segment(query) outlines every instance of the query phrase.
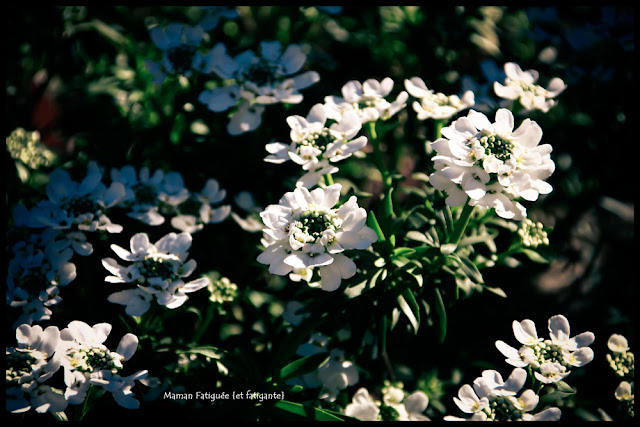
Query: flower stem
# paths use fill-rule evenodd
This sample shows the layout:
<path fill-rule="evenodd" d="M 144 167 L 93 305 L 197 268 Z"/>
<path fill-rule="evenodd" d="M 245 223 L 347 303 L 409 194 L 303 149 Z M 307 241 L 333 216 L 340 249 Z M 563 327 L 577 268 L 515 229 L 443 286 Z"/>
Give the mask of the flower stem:
<path fill-rule="evenodd" d="M 334 184 L 334 181 L 332 177 L 331 173 L 329 173 L 324 175 L 324 181 L 326 186 L 330 186 Z"/>
<path fill-rule="evenodd" d="M 435 141 L 441 138 L 441 131 L 445 124 L 445 120 L 443 119 L 436 119 L 434 125 L 434 137 L 433 141 Z"/>
<path fill-rule="evenodd" d="M 374 121 L 368 123 L 368 129 L 369 131 L 371 144 L 373 148 L 377 166 L 382 176 L 383 190 L 383 214 L 381 220 L 385 235 L 389 236 L 393 235 L 390 231 L 392 219 L 395 216 L 393 208 L 392 191 L 393 193 L 393 178 L 385 163 L 383 155 L 380 149 L 379 141 L 377 137 L 376 127 L 376 122 Z M 389 239 L 392 241 L 396 239 Z"/>
<path fill-rule="evenodd" d="M 465 204 L 462 212 L 458 220 L 455 224 L 453 233 L 449 236 L 448 243 L 457 245 L 460 241 L 468 224 L 469 220 L 475 206 L 469 205 L 468 200 Z"/>

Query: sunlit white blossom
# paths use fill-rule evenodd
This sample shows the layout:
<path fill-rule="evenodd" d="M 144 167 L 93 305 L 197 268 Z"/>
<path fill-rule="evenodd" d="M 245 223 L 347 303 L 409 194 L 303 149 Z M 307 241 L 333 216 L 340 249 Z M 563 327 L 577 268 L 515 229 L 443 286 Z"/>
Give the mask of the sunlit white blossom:
<path fill-rule="evenodd" d="M 130 377 L 122 377 L 118 374 L 123 368 L 123 362 L 127 361 L 135 354 L 138 344 L 138 337 L 131 333 L 125 334 L 121 339 L 115 351 L 111 351 L 104 343 L 107 339 L 112 329 L 111 323 L 99 323 L 91 326 L 81 321 L 72 321 L 66 328 L 61 331 L 55 357 L 64 370 L 64 381 L 66 385 L 65 396 L 69 403 L 75 405 L 84 403 L 90 385 L 99 386 L 112 393 L 117 403 L 128 408 L 135 408 L 139 404 L 133 398 L 130 390 L 133 385 L 133 381 L 146 377 L 147 371 L 139 371 Z"/>
<path fill-rule="evenodd" d="M 326 291 L 334 291 L 339 288 L 342 280 L 354 276 L 356 272 L 356 264 L 343 252 L 353 249 L 365 250 L 378 239 L 376 233 L 366 225 L 367 214 L 365 210 L 357 205 L 357 199 L 354 195 L 345 203 L 335 209 L 340 196 L 341 184 L 335 184 L 324 188 L 317 188 L 311 191 L 303 187 L 296 188 L 293 192 L 286 193 L 280 200 L 278 205 L 270 205 L 260 214 L 265 226 L 263 230 L 265 250 L 256 258 L 260 263 L 269 265 L 269 270 L 272 274 L 287 275 L 296 269 L 317 268 L 321 279 L 321 288 Z"/>
<path fill-rule="evenodd" d="M 521 198 L 530 201 L 536 201 L 540 194 L 549 194 L 553 187 L 545 181 L 555 170 L 555 165 L 550 156 L 552 148 L 549 144 L 538 145 L 543 134 L 541 128 L 534 122 L 526 118 L 518 128 L 514 130 L 514 116 L 508 109 L 499 109 L 496 114 L 494 123 L 490 122 L 484 114 L 471 110 L 466 117 L 462 117 L 441 130 L 443 137 L 430 144 L 438 154 L 433 159 L 436 171 L 430 176 L 430 182 L 434 187 L 447 193 L 446 203 L 450 206 L 460 206 L 468 202 L 472 206 L 477 205 L 495 209 L 496 213 L 503 218 L 520 220 L 526 217 L 526 209 L 516 200 Z"/>
<path fill-rule="evenodd" d="M 458 95 L 446 95 L 428 88 L 423 80 L 419 77 L 414 77 L 405 80 L 405 87 L 410 95 L 419 99 L 412 103 L 412 108 L 416 111 L 418 120 L 424 120 L 429 119 L 442 120 L 449 119 L 459 112 L 475 105 L 474 93 L 467 89 L 460 98 Z"/>
<path fill-rule="evenodd" d="M 378 120 L 387 120 L 405 107 L 409 94 L 405 91 L 401 91 L 391 103 L 387 98 L 391 93 L 393 89 L 394 83 L 391 78 L 387 77 L 380 81 L 373 79 L 367 79 L 362 83 L 356 80 L 348 81 L 341 89 L 342 96 L 329 96 L 325 97 L 325 104 L 327 113 L 327 117 L 337 120 L 347 111 L 354 111 L 359 117 L 361 122 L 365 123 Z"/>
<path fill-rule="evenodd" d="M 539 110 L 546 112 L 556 104 L 555 97 L 565 90 L 566 85 L 560 78 L 555 77 L 549 81 L 548 89 L 536 84 L 540 74 L 535 70 L 531 70 L 523 71 L 518 64 L 512 62 L 504 63 L 504 69 L 506 77 L 503 83 L 498 82 L 494 82 L 494 91 L 499 97 L 511 100 L 518 100 L 523 107 L 528 111 Z"/>
<path fill-rule="evenodd" d="M 306 117 L 296 115 L 287 117 L 287 122 L 291 129 L 290 133 L 291 143 L 272 142 L 266 145 L 266 149 L 270 154 L 263 160 L 267 162 L 279 164 L 291 160 L 301 166 L 306 172 L 295 185 L 310 188 L 316 185 L 323 174 L 337 172 L 337 168 L 331 167 L 328 162 L 338 162 L 347 158 L 364 147 L 367 143 L 367 136 L 356 137 L 362 126 L 357 114 L 353 111 L 347 111 L 335 120 L 331 120 L 331 124 L 327 123 L 328 118 L 326 108 L 323 104 L 316 104 L 311 109 Z"/>
<path fill-rule="evenodd" d="M 479 421 L 556 421 L 560 419 L 561 413 L 560 409 L 554 407 L 545 409 L 535 414 L 530 413 L 538 406 L 539 397 L 532 389 L 521 391 L 527 379 L 527 371 L 521 368 L 515 368 L 505 381 L 500 373 L 494 370 L 484 370 L 481 376 L 475 379 L 472 386 L 464 384 L 459 391 L 458 397 L 453 400 L 461 411 L 473 415 L 468 419 L 448 415 L 443 418 L 447 421 L 458 421 L 462 420 Z"/>
<path fill-rule="evenodd" d="M 152 245 L 146 233 L 139 233 L 130 238 L 130 251 L 114 244 L 110 246 L 120 258 L 131 263 L 127 266 L 121 266 L 114 258 L 103 258 L 102 264 L 112 275 L 106 277 L 106 281 L 112 283 L 136 283 L 137 288 L 115 292 L 109 296 L 108 300 L 114 303 L 126 305 L 127 314 L 139 316 L 145 313 L 149 309 L 150 301 L 154 296 L 157 303 L 171 309 L 181 306 L 188 298 L 186 294 L 196 291 L 205 287 L 209 284 L 209 278 L 203 277 L 185 283 L 184 279 L 192 274 L 196 267 L 196 260 L 187 261 L 188 251 L 192 242 L 192 236 L 187 233 L 169 233 Z"/>

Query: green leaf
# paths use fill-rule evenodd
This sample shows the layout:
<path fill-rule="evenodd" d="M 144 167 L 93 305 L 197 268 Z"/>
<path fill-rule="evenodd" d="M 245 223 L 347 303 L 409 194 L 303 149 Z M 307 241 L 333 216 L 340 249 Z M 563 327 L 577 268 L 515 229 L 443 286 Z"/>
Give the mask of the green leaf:
<path fill-rule="evenodd" d="M 393 255 L 394 257 L 399 256 L 415 253 L 415 249 L 407 247 L 400 247 L 393 250 Z"/>
<path fill-rule="evenodd" d="M 406 238 L 410 240 L 413 240 L 425 243 L 431 243 L 425 234 L 418 231 L 412 230 L 406 233 Z"/>
<path fill-rule="evenodd" d="M 397 300 L 400 307 L 403 312 L 407 317 L 413 328 L 415 333 L 417 334 L 419 328 L 420 322 L 420 318 L 419 307 L 411 290 L 405 289 L 400 296 L 398 294 Z"/>
<path fill-rule="evenodd" d="M 495 294 L 504 298 L 507 298 L 507 296 L 503 289 L 502 289 L 498 287 L 492 287 L 484 285 L 483 288 L 484 289 Z"/>
<path fill-rule="evenodd" d="M 298 377 L 308 373 L 316 369 L 330 358 L 330 353 L 322 353 L 302 358 L 290 363 L 281 369 L 279 375 L 279 379 L 282 381 L 292 378 Z"/>
<path fill-rule="evenodd" d="M 438 318 L 439 334 L 439 340 L 441 344 L 446 337 L 447 327 L 447 320 L 446 311 L 442 297 L 439 290 L 436 286 L 434 289 L 435 297 L 435 312 Z"/>
<path fill-rule="evenodd" d="M 222 356 L 222 351 L 215 347 L 211 346 L 199 346 L 201 347 L 196 347 L 185 350 L 178 351 L 178 353 L 187 353 L 198 354 L 215 359 L 220 359 Z"/>
<path fill-rule="evenodd" d="M 538 263 L 549 263 L 549 261 L 538 253 L 537 252 L 530 249 L 523 248 L 521 251 L 524 254 L 531 260 Z"/>
<path fill-rule="evenodd" d="M 481 284 L 485 282 L 484 281 L 482 275 L 475 264 L 467 257 L 462 255 L 457 256 L 461 263 L 460 266 L 468 277 Z"/>
<path fill-rule="evenodd" d="M 380 268 L 374 274 L 370 280 L 369 285 L 370 288 L 376 287 L 375 286 L 378 280 L 382 281 L 386 278 L 387 274 L 387 270 L 384 268 Z"/>
<path fill-rule="evenodd" d="M 376 232 L 378 238 L 378 242 L 382 242 L 386 241 L 386 239 L 379 224 L 373 211 L 369 211 L 368 214 L 367 225 L 371 228 Z"/>
<path fill-rule="evenodd" d="M 285 400 L 280 400 L 274 404 L 274 407 L 293 414 L 318 421 L 343 421 L 352 420 L 352 418 L 340 413 L 326 409 L 316 408 Z"/>
<path fill-rule="evenodd" d="M 570 394 L 575 394 L 577 390 L 575 390 L 565 382 L 563 381 L 559 381 L 554 384 L 557 388 L 557 390 L 563 393 Z"/>

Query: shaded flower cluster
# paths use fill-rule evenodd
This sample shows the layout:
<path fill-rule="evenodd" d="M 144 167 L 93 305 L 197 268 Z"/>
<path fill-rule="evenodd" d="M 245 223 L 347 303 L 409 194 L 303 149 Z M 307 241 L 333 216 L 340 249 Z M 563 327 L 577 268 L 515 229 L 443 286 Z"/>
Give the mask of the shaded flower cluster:
<path fill-rule="evenodd" d="M 429 401 L 428 396 L 423 392 L 418 390 L 410 394 L 405 391 L 402 383 L 393 383 L 385 382 L 385 386 L 381 389 L 382 397 L 380 400 L 374 398 L 365 387 L 361 388 L 353 395 L 352 402 L 345 407 L 344 414 L 362 421 L 430 421 L 423 413 L 427 408 Z"/>

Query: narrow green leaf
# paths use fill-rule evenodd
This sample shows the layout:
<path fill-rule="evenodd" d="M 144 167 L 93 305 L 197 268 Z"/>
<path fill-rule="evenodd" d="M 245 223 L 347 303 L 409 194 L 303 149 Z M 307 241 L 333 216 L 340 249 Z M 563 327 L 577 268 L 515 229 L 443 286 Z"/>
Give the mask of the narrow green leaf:
<path fill-rule="evenodd" d="M 216 359 L 220 359 L 222 355 L 220 350 L 215 347 L 209 346 L 200 346 L 202 347 L 189 348 L 191 349 L 178 351 L 180 353 L 184 353 L 199 354 L 208 357 Z"/>
<path fill-rule="evenodd" d="M 302 358 L 288 364 L 280 370 L 279 379 L 282 381 L 292 378 L 298 377 L 308 373 L 316 369 L 330 358 L 330 353 L 321 353 Z"/>
<path fill-rule="evenodd" d="M 524 248 L 520 251 L 524 254 L 532 261 L 539 263 L 549 263 L 549 261 L 534 250 Z"/>
<path fill-rule="evenodd" d="M 406 233 L 406 239 L 413 240 L 425 243 L 430 243 L 429 240 L 425 234 L 414 230 L 412 230 Z"/>
<path fill-rule="evenodd" d="M 434 289 L 435 295 L 435 312 L 438 317 L 439 335 L 439 340 L 442 344 L 446 336 L 447 328 L 447 320 L 446 311 L 442 297 L 439 290 L 436 286 Z"/>
<path fill-rule="evenodd" d="M 457 256 L 461 262 L 461 267 L 467 276 L 471 278 L 481 285 L 484 281 L 481 273 L 478 269 L 476 265 L 467 257 L 462 255 Z"/>
<path fill-rule="evenodd" d="M 393 250 L 393 256 L 401 256 L 409 254 L 415 253 L 415 249 L 414 248 L 404 247 L 400 247 Z"/>
<path fill-rule="evenodd" d="M 563 393 L 570 394 L 574 394 L 577 392 L 570 385 L 563 381 L 559 381 L 554 384 L 557 388 L 557 390 Z"/>
<path fill-rule="evenodd" d="M 401 309 L 408 319 L 414 329 L 414 333 L 418 332 L 420 321 L 419 307 L 410 289 L 405 289 L 397 298 L 398 303 Z"/>
<path fill-rule="evenodd" d="M 386 239 L 379 224 L 373 211 L 369 211 L 368 214 L 367 225 L 371 228 L 376 232 L 378 238 L 378 242 L 384 242 Z"/>

